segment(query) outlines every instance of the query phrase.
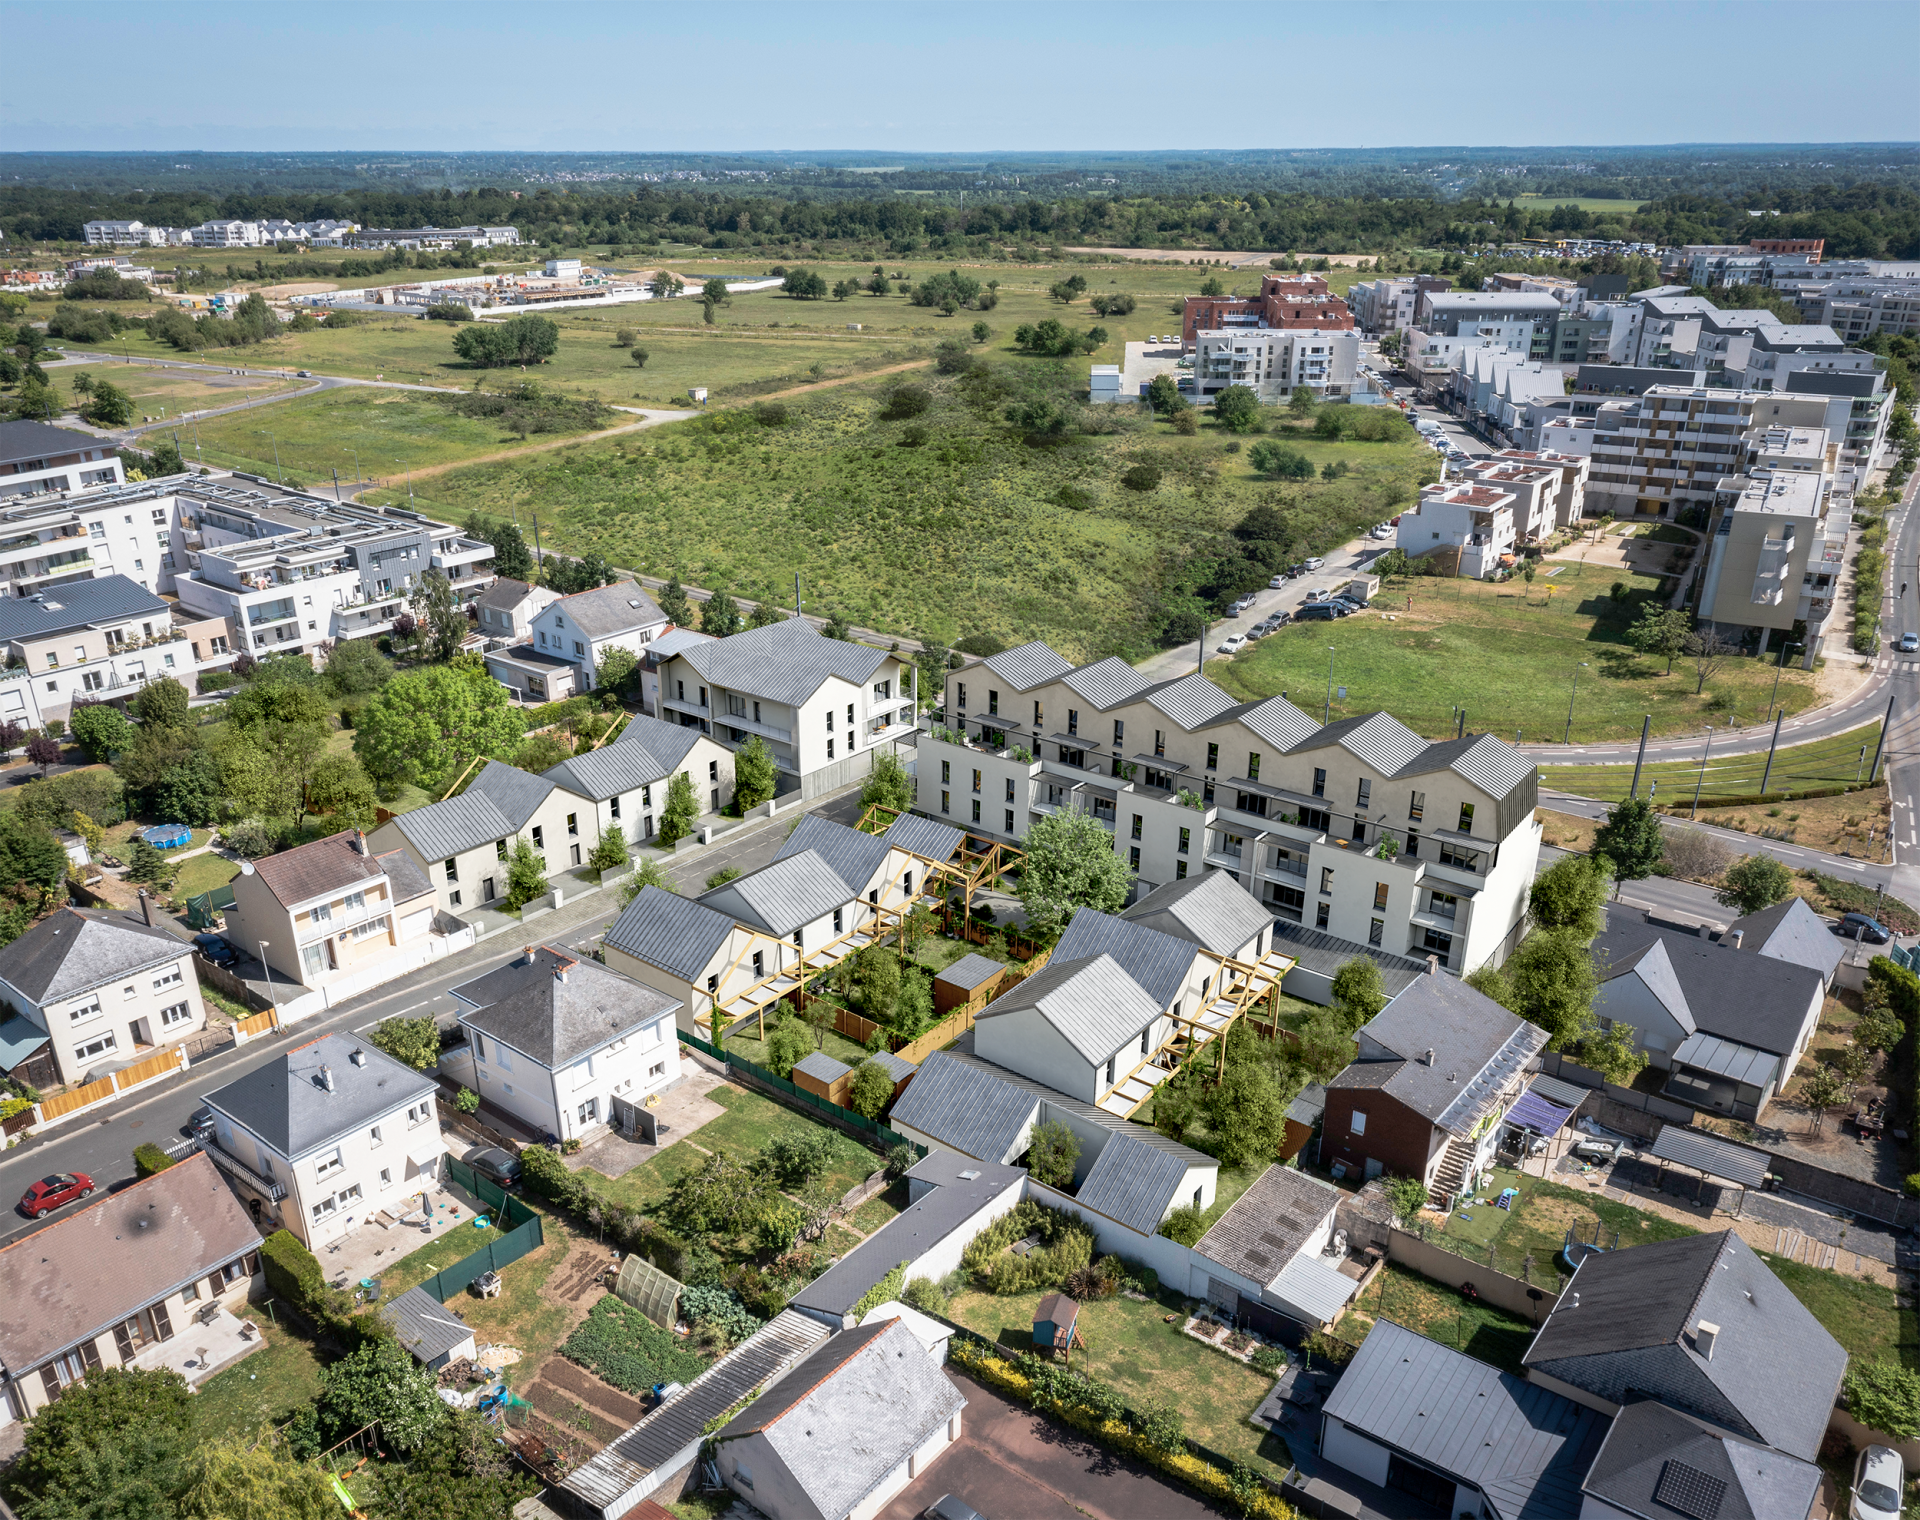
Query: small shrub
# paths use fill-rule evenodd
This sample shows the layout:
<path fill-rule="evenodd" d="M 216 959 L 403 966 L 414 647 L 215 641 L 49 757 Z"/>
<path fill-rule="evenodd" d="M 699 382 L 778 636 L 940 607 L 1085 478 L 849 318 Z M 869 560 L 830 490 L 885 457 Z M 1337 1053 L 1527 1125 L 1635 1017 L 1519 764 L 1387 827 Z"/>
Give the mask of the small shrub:
<path fill-rule="evenodd" d="M 1267 1344 L 1254 1351 L 1250 1359 L 1250 1364 L 1257 1371 L 1267 1376 L 1276 1377 L 1287 1366 L 1287 1358 L 1281 1349 Z"/>
<path fill-rule="evenodd" d="M 937 1283 L 926 1277 L 916 1277 L 907 1282 L 901 1294 L 901 1301 L 914 1308 L 926 1313 L 944 1316 L 949 1306 L 948 1296 Z"/>
<path fill-rule="evenodd" d="M 689 1382 L 708 1367 L 708 1360 L 683 1348 L 671 1333 L 654 1324 L 645 1314 L 609 1293 L 601 1298 L 561 1348 L 561 1354 L 626 1392 L 637 1395 L 648 1393 L 657 1382 Z"/>
<path fill-rule="evenodd" d="M 1160 1225 L 1158 1233 L 1180 1244 L 1190 1247 L 1196 1245 L 1205 1233 L 1204 1217 L 1206 1212 L 1196 1204 L 1187 1204 L 1174 1209 Z"/>
<path fill-rule="evenodd" d="M 150 1142 L 145 1142 L 135 1147 L 133 1154 L 137 1178 L 143 1180 L 167 1169 L 175 1164 L 174 1159 L 158 1146 Z"/>
<path fill-rule="evenodd" d="M 459 1090 L 454 1099 L 456 1110 L 466 1114 L 471 1114 L 477 1111 L 480 1100 L 478 1094 L 472 1090 L 463 1086 Z"/>
<path fill-rule="evenodd" d="M 1162 472 L 1158 466 L 1141 462 L 1132 466 L 1121 475 L 1121 484 L 1129 490 L 1142 493 L 1154 490 L 1161 484 Z"/>

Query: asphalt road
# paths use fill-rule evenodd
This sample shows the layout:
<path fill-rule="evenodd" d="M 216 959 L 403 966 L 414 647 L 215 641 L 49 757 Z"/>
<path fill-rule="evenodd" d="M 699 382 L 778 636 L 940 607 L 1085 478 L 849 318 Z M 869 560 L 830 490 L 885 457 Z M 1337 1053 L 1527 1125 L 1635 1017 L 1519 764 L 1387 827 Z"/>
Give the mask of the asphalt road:
<path fill-rule="evenodd" d="M 34 1179 L 57 1172 L 86 1171 L 99 1187 L 113 1189 L 133 1182 L 132 1150 L 145 1140 L 164 1145 L 187 1136 L 187 1121 L 205 1094 L 279 1057 L 290 1048 L 339 1031 L 365 1031 L 387 1017 L 433 1014 L 445 1028 L 453 1021 L 451 989 L 506 964 L 535 941 L 588 952 L 619 913 L 619 893 L 609 890 L 582 897 L 528 925 L 525 935 L 498 935 L 419 974 L 351 999 L 320 1016 L 304 1019 L 279 1033 L 205 1058 L 186 1072 L 138 1092 L 131 1101 L 70 1121 L 0 1154 L 0 1197 L 8 1210 L 0 1218 L 0 1247 L 40 1227 L 18 1211 L 17 1201 Z M 770 861 L 801 814 L 797 807 L 761 824 L 745 827 L 666 866 L 667 873 L 687 896 L 700 892 L 708 875 L 728 865 L 747 871 Z M 857 787 L 830 795 L 810 810 L 851 824 L 860 814 Z"/>

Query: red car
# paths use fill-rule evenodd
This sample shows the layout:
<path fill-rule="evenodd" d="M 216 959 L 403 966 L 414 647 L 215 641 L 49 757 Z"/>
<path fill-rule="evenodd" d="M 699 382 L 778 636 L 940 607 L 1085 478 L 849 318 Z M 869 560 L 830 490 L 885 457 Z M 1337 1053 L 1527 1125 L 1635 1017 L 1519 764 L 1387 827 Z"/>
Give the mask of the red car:
<path fill-rule="evenodd" d="M 20 1209 L 35 1220 L 43 1217 L 49 1212 L 72 1201 L 90 1196 L 94 1190 L 93 1180 L 85 1173 L 51 1175 L 32 1184 L 21 1200 Z"/>

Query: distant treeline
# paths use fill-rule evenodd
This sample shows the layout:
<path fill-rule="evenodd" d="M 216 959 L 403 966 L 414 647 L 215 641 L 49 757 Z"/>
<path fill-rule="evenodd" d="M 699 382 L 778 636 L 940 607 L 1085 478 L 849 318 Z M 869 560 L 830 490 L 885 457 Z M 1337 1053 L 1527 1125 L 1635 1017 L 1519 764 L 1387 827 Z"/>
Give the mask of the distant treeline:
<path fill-rule="evenodd" d="M 743 251 L 826 244 L 897 255 L 928 251 L 979 257 L 1012 245 L 1043 248 L 1066 244 L 1333 253 L 1476 247 L 1513 239 L 1584 233 L 1658 243 L 1741 242 L 1752 236 L 1824 237 L 1829 257 L 1920 258 L 1920 192 L 1883 183 L 1757 190 L 1751 198 L 1669 195 L 1633 213 L 1590 213 L 1575 206 L 1486 199 L 1442 200 L 1426 190 L 1402 197 L 1284 193 L 1029 197 L 948 202 L 939 198 L 795 198 L 668 186 L 579 195 L 546 188 L 524 196 L 493 188 L 459 192 L 234 193 L 217 197 L 134 193 L 119 195 L 19 184 L 0 188 L 0 226 L 11 239 L 78 240 L 88 219 L 112 218 L 185 225 L 213 218 L 349 218 L 370 226 L 509 224 L 546 248 L 609 245 L 638 254 L 664 241 Z M 1753 217 L 1755 201 L 1774 215 Z"/>

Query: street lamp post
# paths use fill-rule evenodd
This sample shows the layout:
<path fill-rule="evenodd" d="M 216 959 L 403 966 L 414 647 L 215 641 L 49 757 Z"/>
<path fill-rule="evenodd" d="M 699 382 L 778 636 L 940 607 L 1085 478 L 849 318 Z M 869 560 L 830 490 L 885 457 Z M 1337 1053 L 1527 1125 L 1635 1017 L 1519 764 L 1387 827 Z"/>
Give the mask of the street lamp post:
<path fill-rule="evenodd" d="M 1697 818 L 1697 809 L 1707 763 L 1710 754 L 1711 738 L 1713 729 L 1710 724 L 1706 729 L 1706 740 L 1699 772 L 1696 783 L 1696 790 L 1689 818 Z"/>
<path fill-rule="evenodd" d="M 1574 704 L 1577 693 L 1577 681 L 1578 677 L 1576 668 L 1573 674 L 1570 692 L 1569 707 L 1565 731 L 1563 735 L 1563 744 L 1570 744 L 1570 732 L 1574 709 Z M 1589 668 L 1589 662 L 1580 662 L 1578 668 Z"/>
<path fill-rule="evenodd" d="M 1776 668 L 1776 677 L 1770 696 L 1769 710 L 1771 711 L 1777 700 L 1777 692 L 1786 657 L 1793 649 L 1804 648 L 1803 644 L 1783 642 L 1780 659 Z"/>
<path fill-rule="evenodd" d="M 1329 670 L 1325 710 L 1323 714 L 1323 726 L 1330 721 L 1330 708 L 1332 696 L 1335 646 L 1328 646 L 1329 660 Z"/>
<path fill-rule="evenodd" d="M 273 1002 L 271 968 L 265 953 L 269 943 L 263 939 L 256 942 L 260 952 L 263 967 L 268 985 L 268 991 L 270 1006 Z"/>

